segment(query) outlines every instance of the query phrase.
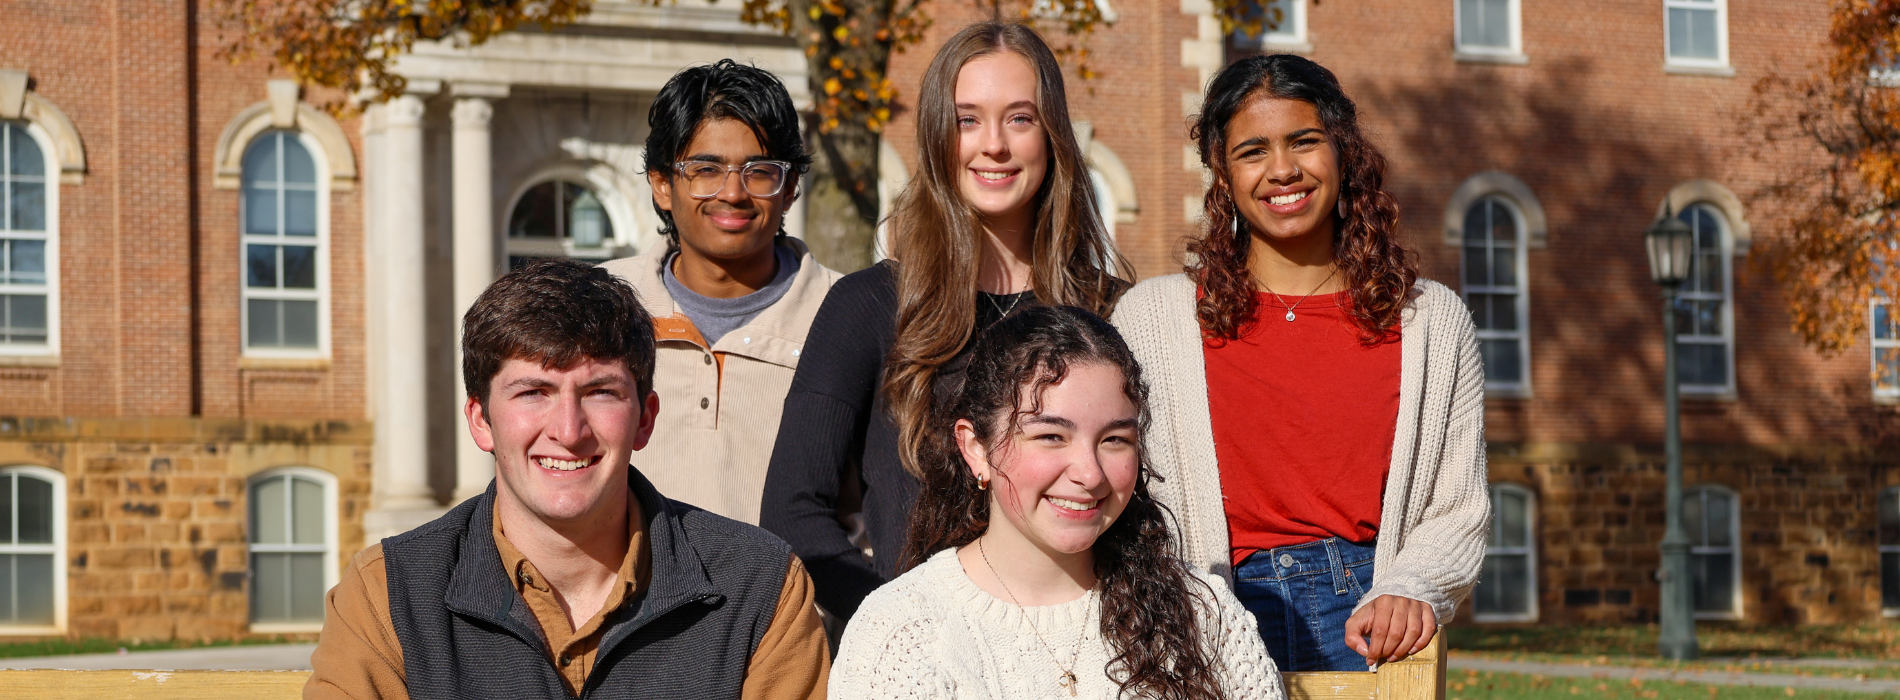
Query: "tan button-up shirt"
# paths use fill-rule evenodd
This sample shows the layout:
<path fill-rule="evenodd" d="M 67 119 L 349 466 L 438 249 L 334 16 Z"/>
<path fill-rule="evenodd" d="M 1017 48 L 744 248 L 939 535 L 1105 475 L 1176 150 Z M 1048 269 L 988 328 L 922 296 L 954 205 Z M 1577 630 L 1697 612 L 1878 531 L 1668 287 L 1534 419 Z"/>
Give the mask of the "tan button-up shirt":
<path fill-rule="evenodd" d="M 607 262 L 601 266 L 628 281 L 655 321 L 656 353 L 654 388 L 660 398 L 660 410 L 649 446 L 633 455 L 636 467 L 666 496 L 748 524 L 757 525 L 765 476 L 778 431 L 783 404 L 801 355 L 806 351 L 807 332 L 830 287 L 842 275 L 819 264 L 802 241 L 785 237 L 779 245 L 789 245 L 800 258 L 800 267 L 785 295 L 746 325 L 732 331 L 710 346 L 669 294 L 660 273 L 668 252 L 663 245 L 644 255 Z"/>
<path fill-rule="evenodd" d="M 327 594 L 325 625 L 311 662 L 315 672 L 303 690 L 305 699 L 408 699 L 401 646 L 391 621 L 386 568 L 380 542 L 355 555 L 340 583 Z M 592 669 L 608 616 L 643 592 L 650 581 L 651 563 L 642 514 L 637 500 L 629 500 L 629 548 L 617 573 L 616 584 L 600 610 L 587 621 L 574 625 L 537 569 L 505 537 L 496 517 L 492 529 L 501 560 L 543 631 L 551 658 L 571 695 L 578 695 Z M 741 694 L 742 700 L 817 700 L 825 696 L 829 662 L 827 642 L 813 601 L 811 580 L 796 556 L 792 555 L 772 621 L 750 659 Z"/>

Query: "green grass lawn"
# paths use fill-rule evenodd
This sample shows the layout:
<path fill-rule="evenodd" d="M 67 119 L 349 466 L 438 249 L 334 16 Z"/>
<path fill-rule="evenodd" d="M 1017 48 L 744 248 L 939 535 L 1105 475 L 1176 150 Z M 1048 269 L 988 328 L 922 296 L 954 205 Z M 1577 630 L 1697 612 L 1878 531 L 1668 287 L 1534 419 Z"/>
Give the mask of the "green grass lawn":
<path fill-rule="evenodd" d="M 1553 678 L 1537 675 L 1467 672 L 1453 672 L 1447 679 L 1447 700 L 1708 700 L 1716 698 L 1726 700 L 1784 700 L 1791 698 L 1818 700 L 1869 700 L 1880 696 L 1875 694 L 1801 689 L 1710 685 L 1676 681 L 1646 681 L 1579 678 Z"/>
<path fill-rule="evenodd" d="M 1753 657 L 1848 658 L 1900 662 L 1900 625 L 1878 624 L 1854 625 L 1768 626 L 1745 626 L 1698 624 L 1697 636 L 1704 656 Z M 1657 658 L 1657 628 L 1654 624 L 1610 627 L 1555 626 L 1504 628 L 1461 626 L 1448 629 L 1448 641 L 1454 651 L 1551 654 L 1593 657 Z"/>
<path fill-rule="evenodd" d="M 1493 628 L 1458 627 L 1447 631 L 1452 654 L 1503 660 L 1671 668 L 1718 671 L 1789 674 L 1839 678 L 1900 679 L 1900 626 L 1876 625 L 1842 626 L 1718 626 L 1703 624 L 1697 629 L 1703 657 L 1720 657 L 1716 660 L 1679 663 L 1663 659 L 1657 653 L 1655 625 L 1612 627 L 1550 626 L 1497 629 Z M 1801 664 L 1803 660 L 1823 659 L 1877 662 L 1866 667 L 1848 668 Z"/>
<path fill-rule="evenodd" d="M 123 648 L 128 651 L 147 651 L 229 646 L 304 643 L 315 641 L 313 635 L 272 636 L 238 640 L 178 640 L 160 641 L 87 638 L 76 640 L 58 639 L 0 644 L 0 658 L 15 658 L 99 653 L 114 653 Z"/>

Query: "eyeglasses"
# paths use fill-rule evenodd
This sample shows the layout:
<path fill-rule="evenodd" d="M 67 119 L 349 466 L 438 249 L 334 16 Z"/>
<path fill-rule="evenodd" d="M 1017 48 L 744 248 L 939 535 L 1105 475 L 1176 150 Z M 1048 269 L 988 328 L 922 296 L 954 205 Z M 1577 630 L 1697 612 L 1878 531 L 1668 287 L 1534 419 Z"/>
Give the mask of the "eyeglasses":
<path fill-rule="evenodd" d="M 743 190 L 750 196 L 763 198 L 777 196 L 784 186 L 791 164 L 783 161 L 753 161 L 738 165 L 727 166 L 719 163 L 703 161 L 683 161 L 674 164 L 674 169 L 685 182 L 687 194 L 696 199 L 710 199 L 718 195 L 723 189 L 730 173 L 739 172 Z"/>

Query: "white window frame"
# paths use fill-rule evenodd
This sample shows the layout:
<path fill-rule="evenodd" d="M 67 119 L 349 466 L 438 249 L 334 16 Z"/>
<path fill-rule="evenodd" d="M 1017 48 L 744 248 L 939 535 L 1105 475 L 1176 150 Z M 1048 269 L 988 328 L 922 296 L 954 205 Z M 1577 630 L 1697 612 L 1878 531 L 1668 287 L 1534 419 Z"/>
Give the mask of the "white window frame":
<path fill-rule="evenodd" d="M 1493 509 L 1493 528 L 1496 524 L 1500 492 L 1508 492 L 1522 496 L 1526 504 L 1525 520 L 1526 530 L 1526 545 L 1522 547 L 1491 546 L 1487 543 L 1485 554 L 1487 558 L 1494 555 L 1524 556 L 1528 563 L 1527 593 L 1528 609 L 1527 613 L 1476 613 L 1474 604 L 1474 621 L 1482 623 L 1535 622 L 1539 617 L 1538 561 L 1536 548 L 1537 512 L 1537 498 L 1529 488 L 1514 483 L 1493 483 L 1489 488 Z"/>
<path fill-rule="evenodd" d="M 52 136 L 38 123 L 26 120 L 8 121 L 21 126 L 41 150 L 43 162 L 42 177 L 45 187 L 45 232 L 6 231 L 5 236 L 14 240 L 45 240 L 46 283 L 42 285 L 0 284 L 0 293 L 27 294 L 45 294 L 47 301 L 47 340 L 45 344 L 12 343 L 0 342 L 0 356 L 57 358 L 60 351 L 60 315 L 59 272 L 60 268 L 59 203 L 62 172 Z"/>
<path fill-rule="evenodd" d="M 1516 63 L 1527 63 L 1524 53 L 1522 31 L 1522 0 L 1508 0 L 1509 43 L 1507 47 L 1497 47 L 1466 44 L 1462 33 L 1463 23 L 1463 0 L 1452 0 L 1454 12 L 1454 39 L 1455 59 L 1463 61 Z"/>
<path fill-rule="evenodd" d="M 1883 388 L 1880 383 L 1880 351 L 1884 349 L 1900 350 L 1900 333 L 1895 333 L 1893 337 L 1883 339 L 1878 336 L 1879 331 L 1876 323 L 1879 307 L 1886 306 L 1891 319 L 1900 320 L 1900 308 L 1884 297 L 1870 300 L 1869 309 L 1870 383 L 1872 396 L 1876 403 L 1889 404 L 1900 403 L 1900 373 L 1893 377 L 1893 385 Z"/>
<path fill-rule="evenodd" d="M 600 167 L 562 166 L 543 171 L 523 181 L 509 199 L 498 226 L 502 252 L 498 267 L 504 272 L 513 256 L 575 258 L 610 260 L 639 254 L 639 228 L 643 221 L 636 216 L 627 195 Z M 536 187 L 552 181 L 558 181 L 585 186 L 593 191 L 613 229 L 613 237 L 597 248 L 578 248 L 565 238 L 555 240 L 512 238 L 508 231 L 514 213 L 525 196 Z M 652 245 L 664 245 L 664 239 L 654 234 Z"/>
<path fill-rule="evenodd" d="M 1663 36 L 1665 47 L 1665 67 L 1726 70 L 1730 67 L 1728 16 L 1728 0 L 1663 0 Z M 1717 59 L 1681 58 L 1674 56 L 1669 45 L 1670 37 L 1669 12 L 1672 8 L 1703 11 L 1713 10 L 1716 14 L 1717 46 Z"/>
<path fill-rule="evenodd" d="M 1712 344 L 1718 341 L 1723 345 L 1726 359 L 1726 374 L 1724 383 L 1719 385 L 1680 383 L 1679 390 L 1685 395 L 1692 395 L 1727 398 L 1735 395 L 1736 383 L 1734 309 L 1736 296 L 1734 288 L 1733 269 L 1734 245 L 1733 224 L 1720 206 L 1714 202 L 1696 201 L 1684 208 L 1700 207 L 1710 214 L 1719 227 L 1720 258 L 1723 268 L 1722 272 L 1723 290 L 1720 294 L 1682 290 L 1679 294 L 1680 301 L 1722 301 L 1721 323 L 1722 331 L 1720 336 L 1700 335 L 1690 336 L 1677 327 L 1677 342 L 1686 339 L 1696 343 Z"/>
<path fill-rule="evenodd" d="M 1287 0 L 1287 12 L 1279 27 L 1269 30 L 1265 28 L 1265 16 L 1262 17 L 1262 33 L 1256 37 L 1248 37 L 1237 31 L 1230 35 L 1232 43 L 1235 48 L 1272 53 L 1290 53 L 1301 54 L 1310 53 L 1313 49 L 1307 30 L 1307 5 L 1310 0 Z M 1259 5 L 1263 13 L 1273 0 L 1262 0 Z"/>
<path fill-rule="evenodd" d="M 316 545 L 276 544 L 259 544 L 249 541 L 256 527 L 248 501 L 254 488 L 259 482 L 275 478 L 300 477 L 318 482 L 323 488 L 323 506 L 325 513 L 323 553 L 324 587 L 326 593 L 338 584 L 340 576 L 338 535 L 340 519 L 338 485 L 335 476 L 326 471 L 307 467 L 282 467 L 258 472 L 245 481 L 246 515 L 246 575 L 254 583 L 249 595 L 256 596 L 252 553 L 311 553 L 316 551 Z M 250 631 L 256 633 L 289 633 L 322 631 L 322 622 L 304 623 L 265 622 L 261 623 L 250 620 L 251 611 L 247 600 L 247 621 Z"/>
<path fill-rule="evenodd" d="M 1499 192 L 1491 192 L 1472 199 L 1461 214 L 1461 220 L 1469 214 L 1470 209 L 1492 200 L 1512 215 L 1516 233 L 1514 248 L 1514 266 L 1517 282 L 1515 286 L 1470 285 L 1465 271 L 1466 249 L 1472 245 L 1469 237 L 1461 234 L 1459 255 L 1461 296 L 1469 306 L 1471 294 L 1513 294 L 1515 299 L 1516 331 L 1477 329 L 1478 340 L 1497 339 L 1517 339 L 1522 373 L 1517 382 L 1493 382 L 1487 377 L 1485 387 L 1487 393 L 1496 396 L 1529 397 L 1531 390 L 1531 353 L 1530 348 L 1527 250 L 1530 243 L 1526 218 L 1519 204 L 1511 197 Z"/>
<path fill-rule="evenodd" d="M 1730 513 L 1729 531 L 1731 545 L 1727 548 L 1691 545 L 1690 555 L 1720 554 L 1725 551 L 1731 554 L 1732 598 L 1730 611 L 1695 611 L 1695 619 L 1716 620 L 1740 620 L 1743 614 L 1742 546 L 1740 525 L 1742 517 L 1741 501 L 1737 493 L 1725 487 L 1712 484 L 1701 484 L 1684 489 L 1683 496 L 1685 500 L 1706 493 L 1718 493 L 1728 498 L 1731 506 Z M 1702 509 L 1705 523 L 1684 523 L 1685 527 L 1706 527 L 1707 507 Z"/>
<path fill-rule="evenodd" d="M 240 330 L 239 342 L 243 357 L 275 359 L 327 359 L 331 356 L 330 249 L 330 205 L 331 175 L 326 151 L 314 136 L 303 130 L 270 129 L 262 132 L 245 144 L 239 155 L 240 163 L 259 138 L 270 137 L 280 133 L 295 136 L 298 144 L 305 148 L 315 169 L 316 189 L 316 234 L 309 242 L 316 247 L 316 290 L 274 290 L 253 292 L 248 284 L 248 248 L 250 244 L 270 245 L 303 244 L 301 240 L 286 241 L 286 236 L 253 235 L 246 233 L 245 199 L 240 193 L 238 219 L 240 241 L 237 247 Z M 249 345 L 249 301 L 254 298 L 284 300 L 315 300 L 318 307 L 317 347 L 313 349 L 301 348 L 254 348 Z"/>
<path fill-rule="evenodd" d="M 1900 541 L 1889 543 L 1879 541 L 1879 534 L 1881 530 L 1878 520 L 1882 505 L 1878 501 L 1885 501 L 1889 499 L 1900 499 L 1900 486 L 1883 489 L 1878 493 L 1875 511 L 1876 519 L 1876 534 L 1877 556 L 1881 558 L 1890 553 L 1900 553 Z M 1888 618 L 1900 617 L 1900 608 L 1886 607 L 1883 595 L 1881 612 L 1882 616 Z M 1885 571 L 1884 563 L 1876 564 L 1879 572 L 1883 575 Z M 1883 579 L 1879 584 L 1883 590 L 1886 583 Z"/>
<path fill-rule="evenodd" d="M 44 467 L 28 465 L 13 465 L 0 468 L 0 476 L 15 474 L 29 475 L 52 483 L 53 544 L 47 545 L 0 545 L 0 554 L 53 554 L 54 596 L 54 625 L 12 625 L 0 624 L 0 636 L 64 635 L 68 625 L 68 556 L 66 478 L 61 472 Z"/>

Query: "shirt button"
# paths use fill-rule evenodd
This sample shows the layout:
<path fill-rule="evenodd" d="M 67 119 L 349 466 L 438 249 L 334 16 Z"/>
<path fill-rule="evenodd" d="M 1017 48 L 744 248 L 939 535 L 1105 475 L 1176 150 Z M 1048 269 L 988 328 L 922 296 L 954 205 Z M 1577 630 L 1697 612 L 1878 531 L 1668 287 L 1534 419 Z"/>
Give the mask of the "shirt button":
<path fill-rule="evenodd" d="M 558 660 L 560 666 L 565 667 L 569 666 L 571 661 L 571 657 L 565 654 L 560 655 Z"/>
<path fill-rule="evenodd" d="M 802 349 L 794 349 L 791 354 L 795 357 L 800 356 Z"/>
<path fill-rule="evenodd" d="M 749 344 L 752 340 L 748 337 L 744 337 L 741 341 L 745 344 Z"/>
<path fill-rule="evenodd" d="M 703 397 L 700 402 L 701 409 L 708 409 L 710 403 L 708 398 Z"/>
<path fill-rule="evenodd" d="M 1292 567 L 1295 562 L 1293 557 L 1289 554 L 1283 553 L 1279 558 L 1280 565 L 1284 567 Z"/>
<path fill-rule="evenodd" d="M 529 573 L 524 572 L 520 574 L 520 581 L 525 585 L 533 586 L 533 578 Z"/>
<path fill-rule="evenodd" d="M 709 365 L 713 364 L 713 358 L 710 354 L 704 355 L 704 364 Z"/>

